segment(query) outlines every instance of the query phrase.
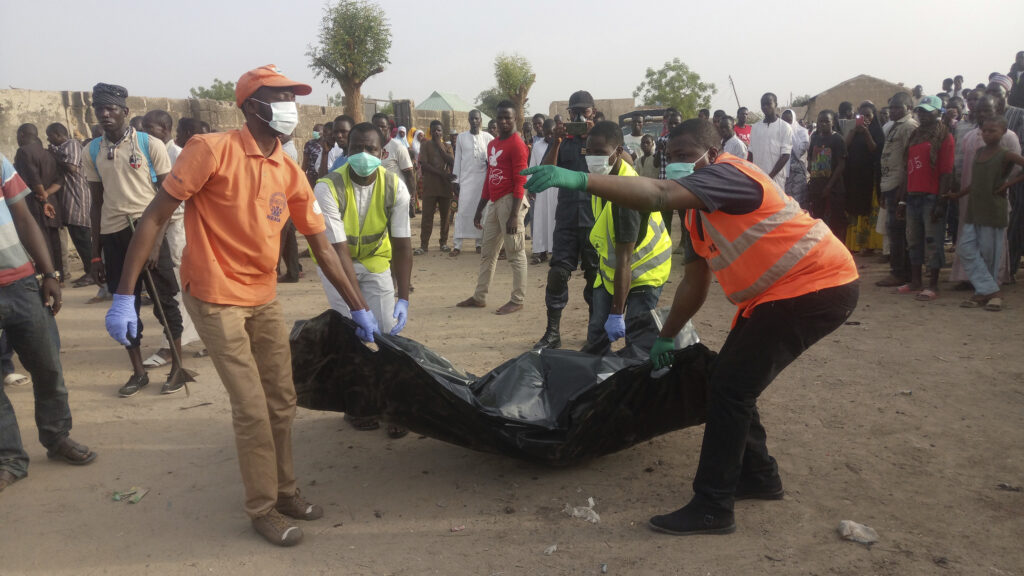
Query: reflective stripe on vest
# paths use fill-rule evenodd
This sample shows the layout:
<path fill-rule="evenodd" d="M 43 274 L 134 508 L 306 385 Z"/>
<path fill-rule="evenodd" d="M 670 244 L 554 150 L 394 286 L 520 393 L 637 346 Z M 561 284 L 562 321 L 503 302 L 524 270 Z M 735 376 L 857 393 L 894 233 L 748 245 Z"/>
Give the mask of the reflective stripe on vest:
<path fill-rule="evenodd" d="M 635 246 L 631 261 L 631 277 L 630 288 L 647 285 L 660 286 L 668 279 L 671 266 L 671 242 L 660 213 L 654 212 L 648 217 L 646 234 L 641 245 Z M 610 294 L 614 294 L 614 277 L 617 261 L 615 249 L 614 221 L 611 204 L 593 195 L 592 206 L 595 217 L 595 225 L 591 232 L 591 242 L 598 250 L 601 260 L 598 269 L 599 276 L 595 281 L 594 288 L 603 285 Z M 618 172 L 618 176 L 635 176 L 636 172 L 626 163 L 622 162 Z"/>
<path fill-rule="evenodd" d="M 346 164 L 317 181 L 327 185 L 339 209 L 340 216 L 345 227 L 349 251 L 353 260 L 359 261 L 370 271 L 376 273 L 386 270 L 390 264 L 391 256 L 391 247 L 388 233 L 391 215 L 395 202 L 398 184 L 397 175 L 388 172 L 383 167 L 379 167 L 370 200 L 370 205 L 363 222 L 359 221 L 358 209 L 348 214 L 347 209 L 349 202 L 354 202 L 354 190 Z M 345 191 L 339 196 L 338 189 Z"/>
<path fill-rule="evenodd" d="M 715 162 L 730 164 L 759 184 L 763 190 L 762 204 L 756 211 L 746 215 L 709 214 L 699 210 L 688 210 L 686 220 L 694 247 L 707 261 L 730 301 L 740 306 L 764 292 L 781 279 L 831 233 L 821 220 L 812 220 L 809 225 L 794 220 L 804 220 L 803 212 L 796 201 L 780 190 L 773 180 L 751 163 L 724 153 Z M 778 245 L 780 240 L 784 241 L 795 235 L 799 235 L 783 252 Z M 747 254 L 755 254 L 758 258 L 747 257 L 740 266 L 736 263 Z"/>

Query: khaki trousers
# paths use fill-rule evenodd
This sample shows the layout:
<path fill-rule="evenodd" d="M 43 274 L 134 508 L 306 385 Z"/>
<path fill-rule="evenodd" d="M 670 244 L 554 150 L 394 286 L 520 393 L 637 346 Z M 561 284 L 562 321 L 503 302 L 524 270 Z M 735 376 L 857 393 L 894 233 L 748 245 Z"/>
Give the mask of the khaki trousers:
<path fill-rule="evenodd" d="M 510 301 L 516 304 L 522 304 L 525 299 L 525 285 L 527 273 L 527 264 L 525 248 L 525 232 L 524 219 L 530 205 L 526 197 L 522 200 L 517 218 L 517 232 L 511 235 L 506 233 L 506 224 L 513 208 L 514 198 L 511 193 L 494 202 L 490 202 L 483 221 L 483 238 L 482 257 L 474 299 L 480 302 L 486 302 L 487 293 L 494 274 L 499 252 L 503 244 L 506 250 L 507 258 L 513 273 L 513 286 Z"/>
<path fill-rule="evenodd" d="M 292 423 L 296 409 L 296 395 L 293 383 L 289 340 L 281 305 L 276 299 L 268 304 L 250 307 L 212 304 L 198 299 L 184 291 L 184 303 L 229 395 L 239 463 L 245 491 L 245 511 L 253 518 L 261 516 L 273 509 L 279 497 L 294 495 L 296 488 L 292 457 Z"/>

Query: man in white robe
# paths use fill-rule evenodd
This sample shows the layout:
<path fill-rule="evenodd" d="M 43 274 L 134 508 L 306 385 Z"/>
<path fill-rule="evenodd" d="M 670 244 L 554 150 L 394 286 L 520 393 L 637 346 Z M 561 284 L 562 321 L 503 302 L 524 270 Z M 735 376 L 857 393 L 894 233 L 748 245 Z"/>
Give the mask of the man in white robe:
<path fill-rule="evenodd" d="M 555 214 L 558 197 L 557 190 L 549 190 L 537 195 L 533 203 L 534 212 L 532 224 L 532 256 L 530 260 L 531 265 L 546 262 L 553 247 L 553 235 L 555 224 Z M 548 119 L 543 122 L 543 137 L 535 139 L 529 162 L 530 167 L 537 166 L 542 164 L 553 136 L 554 119 Z"/>
<path fill-rule="evenodd" d="M 449 252 L 449 256 L 458 256 L 461 252 L 464 239 L 475 239 L 477 248 L 481 245 L 482 231 L 474 226 L 474 220 L 476 208 L 481 196 L 486 173 L 487 147 L 493 136 L 481 130 L 482 116 L 478 110 L 474 110 L 469 113 L 470 130 L 459 134 L 456 143 L 454 167 L 453 172 L 455 176 L 454 189 L 458 196 L 458 207 L 455 218 L 453 249 Z"/>

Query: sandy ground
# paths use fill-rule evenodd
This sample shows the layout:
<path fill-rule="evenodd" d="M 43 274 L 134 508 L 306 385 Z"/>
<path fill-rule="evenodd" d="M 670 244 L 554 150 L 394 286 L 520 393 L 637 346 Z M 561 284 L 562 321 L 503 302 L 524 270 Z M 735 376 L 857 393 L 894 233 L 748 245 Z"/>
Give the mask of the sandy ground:
<path fill-rule="evenodd" d="M 1011 286 L 1003 313 L 959 309 L 961 295 L 946 288 L 936 302 L 922 303 L 873 286 L 886 269 L 873 258 L 860 260 L 864 281 L 860 305 L 848 324 L 810 350 L 768 387 L 759 404 L 788 494 L 783 502 L 738 502 L 736 534 L 680 538 L 653 533 L 645 524 L 650 515 L 673 510 L 689 500 L 703 429 L 683 430 L 573 469 L 553 470 L 412 436 L 392 442 L 381 432 L 355 432 L 336 414 L 300 410 L 295 423 L 295 458 L 303 495 L 325 507 L 325 518 L 304 525 L 306 541 L 292 550 L 272 547 L 255 534 L 245 516 L 226 395 L 208 359 L 188 361 L 200 374 L 190 397 L 158 395 L 165 370 L 153 371 L 154 384 L 129 400 L 115 394 L 128 375 L 125 354 L 103 332 L 104 305 L 85 305 L 92 289 L 67 290 L 59 322 L 76 438 L 100 453 L 97 462 L 81 469 L 49 461 L 35 439 L 31 387 L 9 389 L 32 462 L 29 477 L 0 494 L 0 574 L 572 574 L 651 574 L 882 574 L 1024 574 L 1024 493 L 997 487 L 1024 484 L 1022 451 L 1024 292 Z M 500 261 L 487 310 L 458 310 L 453 304 L 471 294 L 479 261 L 472 253 L 450 259 L 433 248 L 415 261 L 411 318 L 404 335 L 421 341 L 466 370 L 482 373 L 526 350 L 543 333 L 545 266 L 529 266 L 527 306 L 511 318 L 492 315 L 510 291 L 510 272 Z M 308 259 L 303 282 L 279 287 L 289 322 L 321 313 L 327 304 Z M 702 338 L 714 350 L 723 343 L 733 311 L 717 286 L 695 321 Z M 576 274 L 563 324 L 565 347 L 580 347 L 586 334 L 581 278 Z M 873 548 L 838 539 L 835 528 L 843 518 L 869 524 L 881 535 Z M 593 525 L 562 513 L 565 504 L 582 505 L 594 497 L 601 522 Z M 136 486 L 151 490 L 138 505 L 112 501 L 112 492 Z M 667 306 L 678 282 L 678 269 L 661 299 Z M 146 355 L 157 345 L 150 328 Z"/>

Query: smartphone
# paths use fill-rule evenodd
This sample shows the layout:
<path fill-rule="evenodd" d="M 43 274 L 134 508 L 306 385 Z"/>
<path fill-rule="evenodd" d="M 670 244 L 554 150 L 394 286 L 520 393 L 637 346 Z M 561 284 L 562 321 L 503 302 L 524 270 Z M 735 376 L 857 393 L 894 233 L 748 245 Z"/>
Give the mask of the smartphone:
<path fill-rule="evenodd" d="M 865 120 L 864 122 L 864 117 L 860 115 L 856 115 L 856 126 L 861 127 L 859 126 L 864 126 Z"/>
<path fill-rule="evenodd" d="M 584 135 L 587 131 L 587 122 L 566 122 L 562 125 L 564 125 L 567 135 L 576 136 L 580 136 Z"/>

